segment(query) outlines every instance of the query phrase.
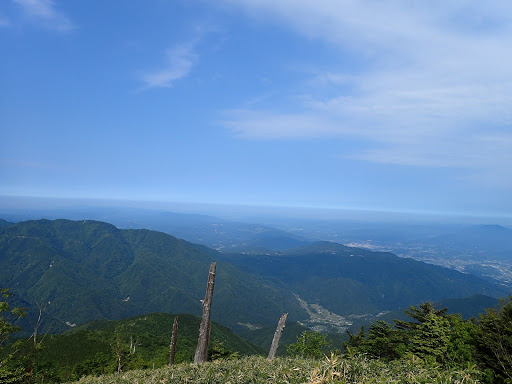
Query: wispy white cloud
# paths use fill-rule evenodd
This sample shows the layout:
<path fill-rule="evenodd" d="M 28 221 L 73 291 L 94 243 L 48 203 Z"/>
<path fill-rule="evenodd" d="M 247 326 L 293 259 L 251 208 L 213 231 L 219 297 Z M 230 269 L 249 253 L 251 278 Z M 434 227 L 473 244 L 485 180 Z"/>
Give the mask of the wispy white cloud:
<path fill-rule="evenodd" d="M 337 127 L 328 120 L 316 114 L 294 114 L 272 113 L 240 109 L 240 110 L 225 111 L 229 119 L 222 122 L 222 124 L 230 128 L 237 137 L 248 139 L 296 139 L 298 138 L 305 139 L 337 134 Z"/>
<path fill-rule="evenodd" d="M 511 147 L 502 144 L 509 143 L 512 129 L 512 39 L 512 2 L 485 3 L 474 1 L 448 2 L 440 0 L 425 2 L 354 0 L 321 0 L 314 2 L 303 0 L 225 0 L 232 8 L 240 9 L 263 22 L 273 22 L 285 25 L 307 38 L 327 42 L 344 57 L 354 58 L 362 65 L 357 68 L 346 67 L 341 60 L 311 74 L 304 74 L 302 93 L 286 106 L 284 112 L 263 109 L 229 111 L 225 123 L 237 136 L 254 139 L 265 139 L 333 137 L 359 137 L 369 143 L 367 150 L 351 156 L 365 161 L 418 166 L 441 166 L 464 167 L 486 172 L 492 169 L 512 170 Z"/>
<path fill-rule="evenodd" d="M 25 14 L 32 20 L 42 26 L 51 29 L 63 32 L 69 31 L 75 29 L 76 27 L 75 23 L 71 21 L 67 15 L 56 9 L 54 1 L 50 0 L 13 0 L 22 7 Z"/>
<path fill-rule="evenodd" d="M 176 81 L 185 77 L 189 74 L 193 66 L 197 59 L 197 55 L 194 48 L 195 44 L 189 43 L 191 44 L 182 44 L 166 51 L 166 64 L 163 68 L 143 74 L 142 79 L 147 88 L 162 87 L 172 87 Z"/>

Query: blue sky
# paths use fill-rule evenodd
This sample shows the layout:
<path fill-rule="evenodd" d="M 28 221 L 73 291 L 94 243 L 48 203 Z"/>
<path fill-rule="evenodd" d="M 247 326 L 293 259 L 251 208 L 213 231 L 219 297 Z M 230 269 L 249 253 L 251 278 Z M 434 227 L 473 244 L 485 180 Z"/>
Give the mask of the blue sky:
<path fill-rule="evenodd" d="M 194 1 L 190 0 L 98 1 L 3 0 L 0 4 L 0 195 L 104 198 L 260 205 L 350 208 L 424 212 L 512 215 L 512 2 L 448 1 L 242 0 Z"/>

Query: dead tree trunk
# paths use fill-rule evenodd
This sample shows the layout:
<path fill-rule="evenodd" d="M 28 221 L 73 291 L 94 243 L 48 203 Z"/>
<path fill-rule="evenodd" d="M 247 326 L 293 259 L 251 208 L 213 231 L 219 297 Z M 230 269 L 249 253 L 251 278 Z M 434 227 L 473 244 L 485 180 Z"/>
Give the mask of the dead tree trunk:
<path fill-rule="evenodd" d="M 288 313 L 284 313 L 281 317 L 278 323 L 278 325 L 275 332 L 270 350 L 267 359 L 270 360 L 274 359 L 276 353 L 279 346 L 279 342 L 283 329 L 284 329 Z"/>
<path fill-rule="evenodd" d="M 178 331 L 178 318 L 177 315 L 174 319 L 174 321 L 171 339 L 170 346 L 170 351 L 169 366 L 172 366 L 174 363 L 176 348 L 177 337 Z"/>
<path fill-rule="evenodd" d="M 194 359 L 194 363 L 199 363 L 206 362 L 207 360 L 210 332 L 210 316 L 213 293 L 215 278 L 216 264 L 217 263 L 213 262 L 210 267 L 209 275 L 207 285 L 206 291 L 205 298 L 203 302 L 203 312 L 202 319 L 200 327 L 197 347 L 195 353 Z"/>
<path fill-rule="evenodd" d="M 36 301 L 36 304 L 39 310 L 39 314 L 34 329 L 32 336 L 33 340 L 33 347 L 32 366 L 30 370 L 34 376 L 38 373 L 36 371 L 37 367 L 37 352 L 40 347 L 42 340 L 38 341 L 38 331 L 42 323 L 42 316 L 45 309 L 44 305 Z"/>
<path fill-rule="evenodd" d="M 122 347 L 119 334 L 116 335 L 116 339 L 111 345 L 111 346 L 116 356 L 117 360 L 117 372 L 118 374 L 122 372 L 123 362 L 123 356 L 125 352 Z"/>

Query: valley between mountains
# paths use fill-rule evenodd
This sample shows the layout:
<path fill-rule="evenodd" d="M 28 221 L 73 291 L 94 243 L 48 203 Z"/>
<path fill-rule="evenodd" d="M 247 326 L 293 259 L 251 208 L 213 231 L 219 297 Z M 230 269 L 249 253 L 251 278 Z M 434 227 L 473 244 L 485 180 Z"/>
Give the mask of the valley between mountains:
<path fill-rule="evenodd" d="M 44 307 L 43 328 L 54 334 L 94 320 L 117 320 L 132 316 L 158 312 L 200 315 L 208 268 L 212 261 L 217 261 L 217 273 L 211 319 L 230 328 L 250 340 L 262 340 L 262 332 L 271 335 L 281 314 L 289 312 L 289 322 L 325 332 L 344 334 L 346 329 L 396 310 L 427 301 L 457 300 L 472 297 L 485 303 L 508 294 L 508 287 L 471 275 L 382 252 L 376 252 L 329 242 L 318 242 L 270 254 L 221 253 L 205 246 L 191 243 L 161 232 L 142 229 L 121 229 L 105 222 L 86 220 L 42 220 L 13 223 L 3 222 L 0 229 L 0 286 L 11 288 L 18 303 L 29 308 L 28 324 L 35 317 L 38 305 Z M 484 309 L 476 306 L 475 312 Z"/>

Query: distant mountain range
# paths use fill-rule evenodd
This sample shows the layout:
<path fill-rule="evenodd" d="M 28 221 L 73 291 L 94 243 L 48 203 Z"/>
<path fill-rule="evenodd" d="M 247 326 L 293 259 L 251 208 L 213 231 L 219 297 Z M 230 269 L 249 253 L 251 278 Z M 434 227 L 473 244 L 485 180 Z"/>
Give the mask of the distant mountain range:
<path fill-rule="evenodd" d="M 160 231 L 185 240 L 225 252 L 266 252 L 279 251 L 308 244 L 310 241 L 298 235 L 289 233 L 269 226 L 234 221 L 206 215 L 181 213 L 147 209 L 106 207 L 90 208 L 84 208 L 70 209 L 54 209 L 50 210 L 40 209 L 27 211 L 17 210 L 4 210 L 0 216 L 16 222 L 43 218 L 50 219 L 56 219 L 65 218 L 73 220 L 94 220 L 108 222 L 120 228 L 127 229 L 147 229 Z"/>
<path fill-rule="evenodd" d="M 147 229 L 160 231 L 193 243 L 205 245 L 223 252 L 268 253 L 283 251 L 293 247 L 305 246 L 315 241 L 330 241 L 346 244 L 363 244 L 373 249 L 385 249 L 401 255 L 406 255 L 421 260 L 462 258 L 484 263 L 488 260 L 512 261 L 512 229 L 499 225 L 475 225 L 447 222 L 419 221 L 413 217 L 411 221 L 405 220 L 405 215 L 400 221 L 369 221 L 342 219 L 335 220 L 270 218 L 262 224 L 256 224 L 249 218 L 238 218 L 224 219 L 208 215 L 172 212 L 161 209 L 137 208 L 118 206 L 74 206 L 58 208 L 42 208 L 42 203 L 40 208 L 26 209 L 0 209 L 0 218 L 13 222 L 45 218 L 47 219 L 96 220 L 110 223 L 122 229 Z"/>
<path fill-rule="evenodd" d="M 118 319 L 139 314 L 158 312 L 201 314 L 201 300 L 204 296 L 209 264 L 218 260 L 212 315 L 214 320 L 239 331 L 274 327 L 281 314 L 288 311 L 290 321 L 298 320 L 306 324 L 313 317 L 319 322 L 340 323 L 341 329 L 350 323 L 344 316 L 370 314 L 394 310 L 430 300 L 461 298 L 475 294 L 483 294 L 494 297 L 506 296 L 508 292 L 505 287 L 465 274 L 386 253 L 348 247 L 336 243 L 320 242 L 278 253 L 264 254 L 222 254 L 204 246 L 190 243 L 161 232 L 139 229 L 119 229 L 110 224 L 96 221 L 36 220 L 12 224 L 3 222 L 0 229 L 0 286 L 12 288 L 20 302 L 33 306 L 38 303 L 46 308 L 45 317 L 52 324 L 52 331 L 59 331 L 97 319 Z"/>
<path fill-rule="evenodd" d="M 14 224 L 12 223 L 2 219 L 0 219 L 0 228 L 1 228 Z"/>
<path fill-rule="evenodd" d="M 459 231 L 435 237 L 430 241 L 446 249 L 460 249 L 473 250 L 475 255 L 474 258 L 478 259 L 482 257 L 481 253 L 485 253 L 486 258 L 493 258 L 498 260 L 502 259 L 508 261 L 512 261 L 512 230 L 499 225 L 475 225 L 460 229 Z"/>

